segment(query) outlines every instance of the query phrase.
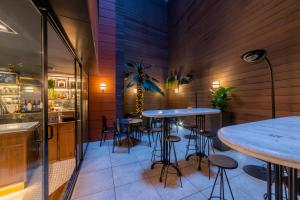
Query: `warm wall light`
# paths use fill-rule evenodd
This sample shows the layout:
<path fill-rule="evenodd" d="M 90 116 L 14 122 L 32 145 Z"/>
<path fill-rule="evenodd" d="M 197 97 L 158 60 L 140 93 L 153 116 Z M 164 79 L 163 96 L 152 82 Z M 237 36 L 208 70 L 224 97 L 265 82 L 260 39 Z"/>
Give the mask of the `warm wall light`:
<path fill-rule="evenodd" d="M 101 83 L 100 85 L 100 89 L 103 93 L 106 88 L 106 84 L 105 83 Z"/>
<path fill-rule="evenodd" d="M 218 89 L 220 86 L 220 82 L 218 81 L 213 81 L 212 86 L 213 89 Z"/>
<path fill-rule="evenodd" d="M 177 88 L 173 91 L 176 93 L 179 93 L 179 88 Z"/>
<path fill-rule="evenodd" d="M 135 87 L 133 90 L 134 95 L 135 94 L 137 94 L 137 89 Z"/>

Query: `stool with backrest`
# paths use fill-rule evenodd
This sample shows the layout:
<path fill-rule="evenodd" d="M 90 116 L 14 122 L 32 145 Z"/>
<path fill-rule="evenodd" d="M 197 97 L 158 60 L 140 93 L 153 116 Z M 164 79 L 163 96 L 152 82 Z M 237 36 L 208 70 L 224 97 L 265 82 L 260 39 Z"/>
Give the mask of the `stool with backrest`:
<path fill-rule="evenodd" d="M 232 199 L 234 199 L 234 198 L 231 187 L 229 181 L 226 171 L 227 170 L 237 169 L 238 165 L 237 161 L 232 158 L 225 155 L 215 154 L 208 156 L 208 158 L 212 165 L 213 165 L 219 168 L 218 169 L 217 175 L 214 182 L 212 190 L 210 195 L 209 200 L 215 198 L 225 200 L 225 190 L 224 178 L 227 183 Z M 218 177 L 220 180 L 220 188 L 219 195 L 221 196 L 213 196 L 214 191 Z"/>
<path fill-rule="evenodd" d="M 152 121 L 148 118 L 142 118 L 143 122 L 142 123 L 140 127 L 139 125 L 139 130 L 141 134 L 140 136 L 140 140 L 142 138 L 141 136 L 145 134 L 146 136 L 147 134 L 148 138 L 149 145 L 151 148 L 151 136 L 150 138 L 151 134 L 153 139 L 153 132 L 151 131 L 151 127 L 150 123 L 152 123 L 149 121 Z"/>
<path fill-rule="evenodd" d="M 198 136 L 196 130 L 197 132 L 197 126 L 194 124 L 188 123 L 184 123 L 183 127 L 189 130 L 190 130 L 190 134 L 185 136 L 186 137 L 188 137 L 188 143 L 186 147 L 186 153 L 185 157 L 187 157 L 190 151 L 196 151 L 193 153 L 197 153 L 198 148 L 198 144 L 197 139 L 198 141 Z M 192 143 L 194 144 L 191 144 Z"/>
<path fill-rule="evenodd" d="M 117 144 L 121 141 L 122 137 L 122 136 L 126 136 L 128 140 L 127 143 L 128 153 L 130 153 L 130 145 L 133 145 L 133 143 L 130 137 L 130 131 L 124 127 L 122 126 L 121 125 L 120 120 L 118 117 L 115 122 L 115 129 L 113 141 L 113 154 L 114 152 L 115 146 L 117 146 Z"/>
<path fill-rule="evenodd" d="M 107 119 L 106 116 L 102 116 L 101 118 L 102 126 L 101 133 L 101 137 L 99 145 L 102 146 L 102 142 L 107 140 L 108 133 L 110 133 L 114 134 L 115 129 L 112 127 L 108 127 L 107 123 Z"/>

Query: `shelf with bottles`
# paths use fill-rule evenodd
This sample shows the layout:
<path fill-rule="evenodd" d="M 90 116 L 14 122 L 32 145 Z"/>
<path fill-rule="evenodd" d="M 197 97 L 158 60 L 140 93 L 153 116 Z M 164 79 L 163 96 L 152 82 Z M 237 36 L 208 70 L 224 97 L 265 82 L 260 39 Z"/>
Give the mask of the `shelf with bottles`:
<path fill-rule="evenodd" d="M 73 76 L 67 75 L 49 75 L 48 80 L 48 99 L 51 101 L 56 101 L 61 100 L 61 101 L 73 99 L 75 98 L 75 80 Z"/>
<path fill-rule="evenodd" d="M 40 112 L 42 109 L 42 105 L 41 100 L 37 99 L 22 99 L 20 103 L 20 112 L 23 113 L 29 113 Z"/>
<path fill-rule="evenodd" d="M 2 84 L 4 83 L 0 84 L 0 115 L 7 114 L 9 114 L 17 112 L 19 110 L 20 96 L 20 89 L 19 85 L 15 84 Z"/>

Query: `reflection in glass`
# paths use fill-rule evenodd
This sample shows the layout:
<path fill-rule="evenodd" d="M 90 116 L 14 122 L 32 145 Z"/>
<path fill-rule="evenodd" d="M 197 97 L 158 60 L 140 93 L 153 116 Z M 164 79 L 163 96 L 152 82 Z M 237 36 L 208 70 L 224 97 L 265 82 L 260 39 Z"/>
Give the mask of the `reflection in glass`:
<path fill-rule="evenodd" d="M 40 14 L 30 1 L 20 1 L 2 0 L 0 8 L 0 103 L 0 200 L 12 199 L 37 200 L 42 199 L 43 193 L 43 167 L 42 163 L 43 155 L 43 128 L 43 95 L 43 76 L 42 53 L 41 26 L 42 18 Z"/>

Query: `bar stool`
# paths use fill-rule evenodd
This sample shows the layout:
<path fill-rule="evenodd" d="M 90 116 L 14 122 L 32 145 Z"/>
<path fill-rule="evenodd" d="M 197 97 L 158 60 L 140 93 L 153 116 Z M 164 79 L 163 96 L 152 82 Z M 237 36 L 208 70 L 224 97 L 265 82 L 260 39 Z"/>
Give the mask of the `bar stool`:
<path fill-rule="evenodd" d="M 191 134 L 187 135 L 188 139 L 188 143 L 186 147 L 186 152 L 185 157 L 187 157 L 189 153 L 189 151 L 196 151 L 193 153 L 197 153 L 198 149 L 198 143 L 197 141 L 199 138 L 197 134 L 196 129 L 194 126 L 192 126 L 188 129 L 190 129 L 190 133 Z M 191 144 L 191 139 L 193 142 L 193 144 Z"/>
<path fill-rule="evenodd" d="M 223 200 L 225 199 L 224 184 L 224 174 L 225 176 L 225 181 L 227 182 L 231 195 L 232 199 L 234 199 L 232 191 L 228 178 L 226 171 L 227 170 L 231 169 L 235 169 L 239 166 L 238 165 L 237 161 L 225 155 L 216 154 L 208 156 L 209 161 L 210 159 L 211 164 L 218 167 L 218 170 L 217 175 L 215 179 L 213 187 L 210 195 L 209 200 L 213 198 L 218 198 Z M 218 177 L 220 177 L 220 196 L 213 196 L 214 191 L 215 187 Z"/>
<path fill-rule="evenodd" d="M 213 140 L 216 136 L 217 138 L 217 134 L 216 132 L 204 131 L 205 132 L 201 132 L 201 135 L 204 139 L 203 151 L 205 155 L 210 156 L 211 152 L 210 154 L 210 150 L 211 148 L 214 154 L 215 152 L 213 145 Z M 207 165 L 208 163 L 208 168 L 210 168 L 210 161 L 208 158 Z M 209 180 L 210 178 L 210 170 L 209 172 Z M 207 155 L 206 153 L 207 150 Z"/>
<path fill-rule="evenodd" d="M 165 178 L 164 187 L 166 187 L 167 178 L 169 173 L 169 169 L 169 168 L 172 164 L 173 167 L 175 165 L 176 168 L 179 169 L 175 147 L 175 143 L 182 141 L 180 140 L 182 139 L 178 136 L 173 135 L 169 135 L 165 140 L 168 144 L 169 145 L 169 149 L 168 162 L 166 163 L 164 163 L 161 173 L 160 180 L 160 182 L 162 182 L 162 178 L 165 173 Z M 175 164 L 171 163 L 171 153 L 173 149 L 174 156 L 174 160 Z M 181 176 L 178 172 L 177 170 L 176 173 L 170 173 L 171 174 L 177 174 L 178 177 L 179 175 L 180 180 L 180 184 L 182 188 L 182 183 Z"/>
<path fill-rule="evenodd" d="M 162 146 L 161 141 L 161 128 L 155 127 L 150 130 L 152 134 L 152 135 L 154 138 L 154 146 L 152 152 L 151 160 L 153 163 L 156 159 L 156 157 L 161 157 L 161 150 Z M 159 153 L 157 156 L 157 152 L 159 152 Z"/>

